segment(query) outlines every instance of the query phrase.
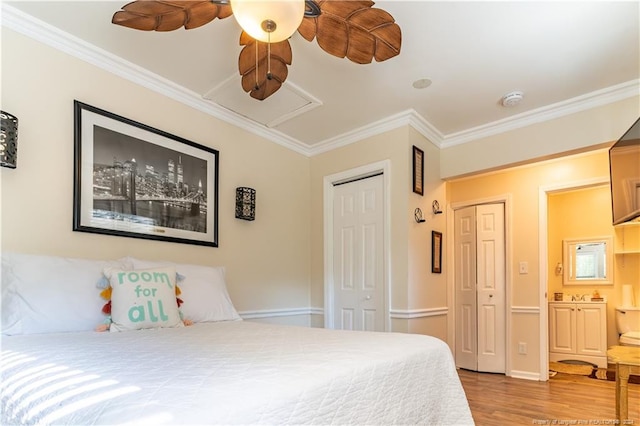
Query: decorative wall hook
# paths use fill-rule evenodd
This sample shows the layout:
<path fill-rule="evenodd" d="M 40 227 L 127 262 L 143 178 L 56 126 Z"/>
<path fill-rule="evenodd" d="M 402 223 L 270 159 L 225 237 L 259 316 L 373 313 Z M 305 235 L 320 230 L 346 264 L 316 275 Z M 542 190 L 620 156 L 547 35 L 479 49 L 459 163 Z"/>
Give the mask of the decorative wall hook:
<path fill-rule="evenodd" d="M 421 209 L 420 208 L 416 208 L 414 212 L 414 217 L 417 223 L 422 223 L 426 221 L 427 220 L 423 218 L 423 214 Z"/>
<path fill-rule="evenodd" d="M 437 200 L 434 200 L 432 204 L 433 215 L 434 214 L 442 214 L 442 212 L 440 209 L 440 208 L 439 204 Z"/>

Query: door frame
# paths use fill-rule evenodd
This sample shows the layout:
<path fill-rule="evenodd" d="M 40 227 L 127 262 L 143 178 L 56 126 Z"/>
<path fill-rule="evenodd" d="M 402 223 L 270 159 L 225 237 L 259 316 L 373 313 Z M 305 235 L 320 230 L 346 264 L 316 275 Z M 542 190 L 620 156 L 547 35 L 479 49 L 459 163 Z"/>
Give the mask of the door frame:
<path fill-rule="evenodd" d="M 610 183 L 610 176 L 601 176 L 593 178 L 542 186 L 539 187 L 539 222 L 538 226 L 539 242 L 539 300 L 540 312 L 539 316 L 540 322 L 540 344 L 539 342 L 540 352 L 539 381 L 548 381 L 549 377 L 548 365 L 549 355 L 549 342 L 548 307 L 548 279 L 547 275 L 548 269 L 548 195 L 557 192 L 562 192 L 600 186 Z"/>
<path fill-rule="evenodd" d="M 504 205 L 505 245 L 505 360 L 505 375 L 511 376 L 511 330 L 512 316 L 511 289 L 513 281 L 512 272 L 512 194 L 504 194 L 495 196 L 447 204 L 447 231 L 449 242 L 446 246 L 447 257 L 448 261 L 446 266 L 447 274 L 447 303 L 452 314 L 448 316 L 448 339 L 454 355 L 456 348 L 455 329 L 456 325 L 455 284 L 455 276 L 454 261 L 455 257 L 454 246 L 454 228 L 455 224 L 454 215 L 455 210 L 483 204 L 497 204 L 501 203 Z"/>
<path fill-rule="evenodd" d="M 390 304 L 391 263 L 390 234 L 391 225 L 390 216 L 390 178 L 391 164 L 390 160 L 384 160 L 325 176 L 323 180 L 323 209 L 324 227 L 323 231 L 324 241 L 324 328 L 334 329 L 334 301 L 333 260 L 334 250 L 333 231 L 334 185 L 368 177 L 378 173 L 383 173 L 383 270 L 383 285 L 384 309 L 383 314 L 385 318 L 384 325 L 384 331 L 391 331 Z"/>

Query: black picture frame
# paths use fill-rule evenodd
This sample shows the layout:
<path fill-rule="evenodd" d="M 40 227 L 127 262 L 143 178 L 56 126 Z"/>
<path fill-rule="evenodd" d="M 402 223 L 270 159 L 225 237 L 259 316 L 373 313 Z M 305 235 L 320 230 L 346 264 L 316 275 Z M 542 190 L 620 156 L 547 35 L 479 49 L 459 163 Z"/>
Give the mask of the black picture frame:
<path fill-rule="evenodd" d="M 432 273 L 438 273 L 438 274 L 442 272 L 442 232 L 432 231 L 432 262 L 431 260 L 432 268 L 431 267 Z"/>
<path fill-rule="evenodd" d="M 73 231 L 218 247 L 218 187 L 219 151 L 75 100 L 74 105 L 74 190 Z"/>
<path fill-rule="evenodd" d="M 413 192 L 418 194 L 422 196 L 424 191 L 423 187 L 424 185 L 424 151 L 414 145 L 413 148 Z"/>

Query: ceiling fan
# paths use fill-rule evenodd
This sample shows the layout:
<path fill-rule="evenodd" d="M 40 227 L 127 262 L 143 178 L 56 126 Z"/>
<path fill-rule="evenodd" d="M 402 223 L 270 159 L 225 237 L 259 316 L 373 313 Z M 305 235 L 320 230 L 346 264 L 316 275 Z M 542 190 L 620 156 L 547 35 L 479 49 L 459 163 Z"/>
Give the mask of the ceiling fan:
<path fill-rule="evenodd" d="M 239 44 L 244 46 L 238 59 L 239 71 L 242 76 L 242 89 L 255 99 L 264 100 L 279 89 L 288 76 L 288 67 L 292 62 L 291 46 L 288 39 L 296 30 L 307 42 L 316 39 L 323 51 L 340 58 L 346 58 L 358 64 L 368 64 L 374 59 L 379 62 L 392 58 L 400 53 L 401 41 L 401 30 L 389 13 L 381 9 L 372 7 L 375 2 L 366 0 L 197 0 L 190 1 L 178 0 L 137 0 L 127 4 L 113 15 L 112 23 L 134 29 L 148 31 L 172 31 L 181 28 L 190 29 L 199 27 L 216 19 L 222 19 L 234 15 L 243 29 Z"/>

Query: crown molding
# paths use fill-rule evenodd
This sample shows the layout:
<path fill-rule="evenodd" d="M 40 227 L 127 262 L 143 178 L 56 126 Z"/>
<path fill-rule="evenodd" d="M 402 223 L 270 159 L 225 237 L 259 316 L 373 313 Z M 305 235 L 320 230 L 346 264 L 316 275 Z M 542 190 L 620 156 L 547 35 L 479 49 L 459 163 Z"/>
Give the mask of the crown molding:
<path fill-rule="evenodd" d="M 1 25 L 12 30 L 70 55 L 139 85 L 212 116 L 304 155 L 309 157 L 309 149 L 298 141 L 276 130 L 268 128 L 205 99 L 197 93 L 187 89 L 141 67 L 40 20 L 9 5 L 1 3 Z"/>
<path fill-rule="evenodd" d="M 490 136 L 558 118 L 605 105 L 640 95 L 640 78 L 589 93 L 563 101 L 480 126 L 463 131 L 446 135 L 440 147 L 444 148 L 462 144 Z"/>
<path fill-rule="evenodd" d="M 640 78 L 554 104 L 466 130 L 444 135 L 413 109 L 407 110 L 318 143 L 311 147 L 279 131 L 265 126 L 210 101 L 198 94 L 100 48 L 33 17 L 1 1 L 1 25 L 139 85 L 275 143 L 308 157 L 329 151 L 404 126 L 412 127 L 438 148 L 445 148 L 474 141 L 480 139 L 626 99 L 640 94 Z"/>
<path fill-rule="evenodd" d="M 417 114 L 414 109 L 409 109 L 353 130 L 323 141 L 313 146 L 309 152 L 312 156 L 354 143 L 373 136 L 408 125 L 414 128 L 435 145 L 439 147 L 442 136 L 433 126 Z"/>

